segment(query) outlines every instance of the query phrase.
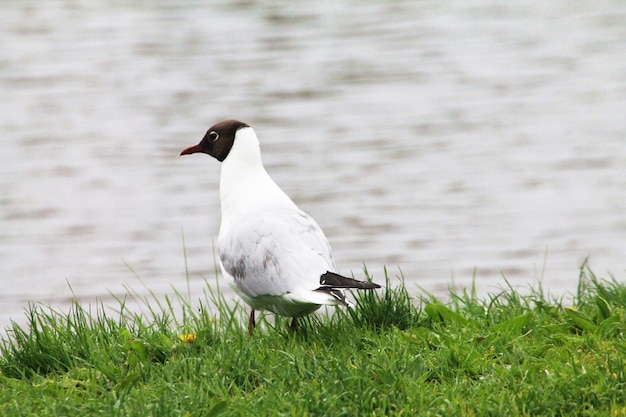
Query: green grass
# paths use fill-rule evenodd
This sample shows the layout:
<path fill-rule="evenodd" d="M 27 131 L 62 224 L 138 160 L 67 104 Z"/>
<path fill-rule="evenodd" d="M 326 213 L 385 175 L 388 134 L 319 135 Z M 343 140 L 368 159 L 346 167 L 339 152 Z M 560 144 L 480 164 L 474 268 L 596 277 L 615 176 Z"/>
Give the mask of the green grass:
<path fill-rule="evenodd" d="M 626 286 L 612 279 L 599 279 L 582 266 L 577 294 L 567 304 L 561 299 L 548 299 L 539 287 L 524 296 L 510 287 L 480 299 L 474 292 L 450 292 L 449 302 L 443 304 L 430 295 L 413 300 L 400 281 L 378 291 L 356 293 L 356 308 L 330 310 L 328 315 L 315 315 L 303 320 L 297 333 L 288 331 L 288 319 L 262 320 L 253 337 L 246 335 L 246 312 L 242 306 L 229 307 L 220 293 L 207 290 L 200 308 L 193 307 L 179 294 L 162 302 L 145 298 L 148 313 L 141 316 L 130 314 L 120 299 L 120 314 L 106 314 L 103 305 L 92 312 L 76 303 L 68 314 L 31 304 L 27 311 L 29 322 L 24 328 L 14 323 L 0 343 L 0 415 L 5 416 L 293 416 L 453 415 L 476 416 L 597 415 L 626 415 Z M 217 305 L 216 315 L 206 307 L 213 303 Z M 195 333 L 195 340 L 181 340 Z"/>

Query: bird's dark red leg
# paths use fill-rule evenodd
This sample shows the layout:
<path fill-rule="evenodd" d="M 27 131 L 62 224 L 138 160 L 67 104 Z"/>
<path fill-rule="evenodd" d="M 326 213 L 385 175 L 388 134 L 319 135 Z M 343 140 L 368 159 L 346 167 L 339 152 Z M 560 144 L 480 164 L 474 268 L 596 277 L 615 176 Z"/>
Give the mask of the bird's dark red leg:
<path fill-rule="evenodd" d="M 295 317 L 293 317 L 291 323 L 289 327 L 290 327 L 291 331 L 293 331 L 295 332 L 298 326 L 297 318 Z"/>
<path fill-rule="evenodd" d="M 250 336 L 252 336 L 253 332 L 253 328 L 254 329 L 256 325 L 255 318 L 255 311 L 256 310 L 252 309 L 249 317 L 248 330 Z"/>

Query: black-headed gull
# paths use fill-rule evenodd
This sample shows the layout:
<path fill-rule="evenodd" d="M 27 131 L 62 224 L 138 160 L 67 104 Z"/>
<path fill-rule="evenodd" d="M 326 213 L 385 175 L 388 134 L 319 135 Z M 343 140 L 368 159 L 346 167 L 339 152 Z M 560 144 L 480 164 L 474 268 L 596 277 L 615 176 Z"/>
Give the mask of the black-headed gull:
<path fill-rule="evenodd" d="M 309 314 L 323 305 L 349 305 L 343 289 L 373 289 L 381 287 L 373 282 L 360 281 L 337 274 L 327 238 L 315 220 L 298 208 L 270 177 L 262 164 L 259 142 L 253 129 L 245 123 L 234 120 L 225 120 L 216 124 L 209 129 L 199 144 L 184 149 L 180 154 L 206 153 L 221 162 L 220 196 L 222 217 L 218 240 L 218 250 L 221 270 L 233 288 L 252 309 L 248 326 L 250 333 L 255 326 L 255 310 L 267 310 L 280 315 L 292 317 L 291 328 L 295 329 L 298 317 Z"/>

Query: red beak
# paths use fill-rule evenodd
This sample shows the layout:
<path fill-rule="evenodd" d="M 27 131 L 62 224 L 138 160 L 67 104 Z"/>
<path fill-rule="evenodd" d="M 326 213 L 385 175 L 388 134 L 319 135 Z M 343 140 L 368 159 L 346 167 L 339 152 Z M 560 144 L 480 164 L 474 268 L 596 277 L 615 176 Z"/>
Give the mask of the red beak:
<path fill-rule="evenodd" d="M 200 145 L 193 145 L 195 146 L 191 146 L 183 150 L 180 155 L 184 155 L 196 153 L 202 151 Z"/>

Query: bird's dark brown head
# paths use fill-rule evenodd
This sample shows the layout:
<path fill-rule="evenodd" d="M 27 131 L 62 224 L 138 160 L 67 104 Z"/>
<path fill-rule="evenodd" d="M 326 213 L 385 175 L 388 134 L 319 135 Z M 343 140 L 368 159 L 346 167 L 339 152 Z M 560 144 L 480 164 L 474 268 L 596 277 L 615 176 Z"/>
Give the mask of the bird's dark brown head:
<path fill-rule="evenodd" d="M 197 145 L 191 146 L 183 150 L 180 155 L 186 155 L 200 152 L 205 153 L 215 158 L 221 162 L 227 157 L 233 145 L 237 131 L 242 128 L 250 126 L 245 123 L 232 119 L 228 119 L 218 123 L 209 128 L 202 140 Z"/>

